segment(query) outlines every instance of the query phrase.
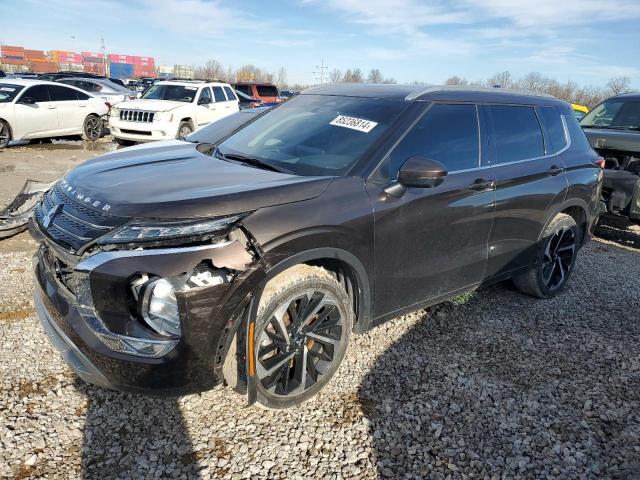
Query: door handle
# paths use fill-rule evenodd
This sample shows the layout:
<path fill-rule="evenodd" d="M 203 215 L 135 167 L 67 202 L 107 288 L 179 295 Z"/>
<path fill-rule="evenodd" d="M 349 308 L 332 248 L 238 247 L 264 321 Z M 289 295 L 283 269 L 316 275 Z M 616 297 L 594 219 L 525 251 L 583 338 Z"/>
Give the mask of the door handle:
<path fill-rule="evenodd" d="M 47 106 L 47 109 L 56 109 L 56 106 Z"/>
<path fill-rule="evenodd" d="M 487 180 L 483 178 L 477 178 L 468 188 L 471 190 L 478 191 L 482 191 L 494 189 L 495 183 L 493 180 Z"/>
<path fill-rule="evenodd" d="M 564 170 L 563 168 L 556 165 L 552 165 L 547 172 L 549 175 L 554 176 L 555 176 L 563 172 Z"/>

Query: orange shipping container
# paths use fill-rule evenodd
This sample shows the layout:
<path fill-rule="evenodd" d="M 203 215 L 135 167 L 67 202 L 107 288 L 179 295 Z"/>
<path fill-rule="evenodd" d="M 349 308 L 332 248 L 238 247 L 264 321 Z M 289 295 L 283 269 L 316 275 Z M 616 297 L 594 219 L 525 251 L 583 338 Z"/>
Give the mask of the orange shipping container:
<path fill-rule="evenodd" d="M 26 50 L 25 48 L 24 53 L 25 59 L 30 60 L 36 60 L 43 59 L 46 57 L 45 56 L 43 51 L 33 50 Z"/>
<path fill-rule="evenodd" d="M 34 73 L 43 73 L 58 72 L 58 65 L 53 62 L 31 62 L 31 71 Z"/>
<path fill-rule="evenodd" d="M 24 53 L 24 49 L 23 47 L 4 45 L 0 45 L 0 51 L 5 52 L 5 51 L 10 52 L 17 52 Z"/>
<path fill-rule="evenodd" d="M 1 59 L 0 60 L 0 64 L 9 65 L 22 65 L 27 66 L 28 62 L 24 60 L 20 60 L 3 58 Z"/>

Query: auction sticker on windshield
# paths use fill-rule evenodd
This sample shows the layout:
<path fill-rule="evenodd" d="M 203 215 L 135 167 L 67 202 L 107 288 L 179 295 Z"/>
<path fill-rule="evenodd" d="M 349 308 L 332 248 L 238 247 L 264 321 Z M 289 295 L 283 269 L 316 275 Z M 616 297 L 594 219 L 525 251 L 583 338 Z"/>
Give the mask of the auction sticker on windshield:
<path fill-rule="evenodd" d="M 377 124 L 377 122 L 370 121 L 363 119 L 341 115 L 340 115 L 330 122 L 330 125 L 339 126 L 359 131 L 366 133 L 370 132 Z"/>

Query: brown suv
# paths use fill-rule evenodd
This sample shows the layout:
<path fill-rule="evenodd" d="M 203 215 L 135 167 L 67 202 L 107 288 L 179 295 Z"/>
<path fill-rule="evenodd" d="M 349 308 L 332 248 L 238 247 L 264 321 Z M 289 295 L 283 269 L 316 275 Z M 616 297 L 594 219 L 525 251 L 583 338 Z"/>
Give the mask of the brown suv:
<path fill-rule="evenodd" d="M 254 83 L 252 82 L 242 83 L 243 82 L 234 84 L 235 89 L 250 97 L 256 98 L 260 100 L 264 103 L 275 103 L 281 101 L 278 89 L 275 85 L 266 83 Z"/>

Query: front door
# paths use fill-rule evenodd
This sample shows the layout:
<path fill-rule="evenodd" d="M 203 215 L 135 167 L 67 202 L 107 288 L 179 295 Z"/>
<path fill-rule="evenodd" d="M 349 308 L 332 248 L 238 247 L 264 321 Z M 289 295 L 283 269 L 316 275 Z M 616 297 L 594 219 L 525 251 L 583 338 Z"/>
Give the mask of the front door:
<path fill-rule="evenodd" d="M 15 104 L 15 115 L 18 120 L 13 127 L 13 133 L 15 138 L 40 138 L 49 135 L 54 135 L 58 133 L 58 118 L 55 104 L 50 101 L 48 89 L 46 85 L 35 85 L 25 90 Z M 27 98 L 31 99 L 34 103 L 24 103 Z"/>
<path fill-rule="evenodd" d="M 387 195 L 379 182 L 368 181 L 367 188 L 374 204 L 375 236 L 375 316 L 379 317 L 478 284 L 485 275 L 488 253 L 487 243 L 493 219 L 494 201 L 494 183 L 489 169 L 481 167 L 480 157 L 485 148 L 480 127 L 483 123 L 477 106 L 473 104 L 453 104 L 431 103 L 423 115 L 387 157 L 374 177 L 379 178 L 396 179 L 399 167 L 411 156 L 422 156 L 442 163 L 449 172 L 441 184 L 431 188 L 408 188 L 399 196 Z"/>
<path fill-rule="evenodd" d="M 217 108 L 212 97 L 211 89 L 208 86 L 201 89 L 197 102 L 197 122 L 196 129 L 200 128 L 216 120 L 216 110 Z M 203 99 L 209 103 L 200 103 Z"/>

